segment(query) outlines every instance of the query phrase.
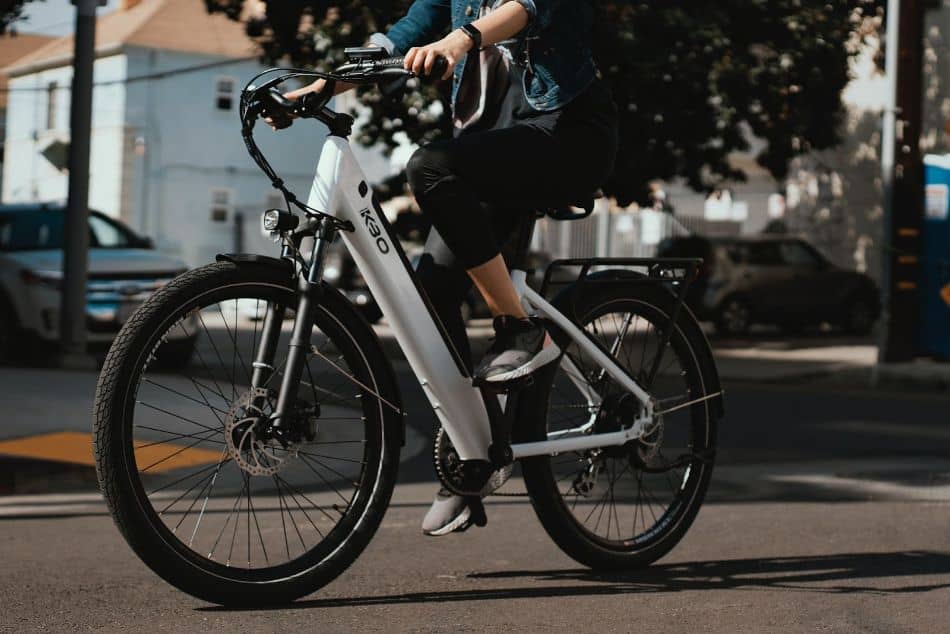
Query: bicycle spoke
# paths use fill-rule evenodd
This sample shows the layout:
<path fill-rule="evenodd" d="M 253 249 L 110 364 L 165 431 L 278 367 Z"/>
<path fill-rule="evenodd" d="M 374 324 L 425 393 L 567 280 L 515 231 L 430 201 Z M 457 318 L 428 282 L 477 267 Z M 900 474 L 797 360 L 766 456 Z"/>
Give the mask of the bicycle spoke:
<path fill-rule="evenodd" d="M 187 422 L 209 431 L 220 432 L 222 428 L 216 428 L 208 426 L 183 416 L 139 400 L 136 403 L 165 414 L 185 422 Z"/>
<path fill-rule="evenodd" d="M 194 447 L 202 442 L 207 442 L 207 438 L 201 438 L 186 446 L 184 446 L 171 454 L 149 465 L 149 466 L 139 470 L 141 474 L 156 466 L 165 462 L 189 449 Z M 213 432 L 217 432 L 219 430 L 210 430 Z"/>
<path fill-rule="evenodd" d="M 304 456 L 303 463 L 316 475 L 329 487 L 333 490 L 340 499 L 349 506 L 351 500 L 348 500 L 341 494 L 337 488 L 332 485 L 323 475 L 319 473 L 309 461 L 310 459 L 306 456 Z"/>
<path fill-rule="evenodd" d="M 141 425 L 135 425 L 135 427 L 160 433 L 171 435 L 171 437 L 165 440 L 136 445 L 135 449 L 140 450 L 149 447 L 168 443 L 180 439 L 192 439 L 208 432 L 197 432 L 193 434 L 178 434 L 157 428 Z M 211 443 L 225 445 L 225 441 L 213 440 L 209 438 L 205 440 Z"/>
<path fill-rule="evenodd" d="M 334 335 L 315 330 L 294 407 L 310 407 L 309 401 L 323 409 L 317 426 L 324 431 L 309 442 L 297 438 L 284 446 L 265 433 L 276 404 L 276 389 L 287 369 L 287 333 L 279 323 L 271 373 L 262 382 L 267 393 L 260 396 L 250 391 L 251 368 L 245 348 L 250 344 L 253 361 L 265 335 L 257 319 L 266 303 L 263 297 L 225 297 L 191 309 L 186 317 L 171 321 L 170 329 L 184 332 L 194 343 L 194 364 L 175 373 L 164 365 L 154 371 L 145 364 L 137 381 L 141 394 L 132 400 L 136 417 L 131 422 L 131 446 L 137 453 L 139 483 L 155 477 L 155 483 L 142 488 L 143 500 L 176 539 L 200 558 L 242 570 L 271 569 L 296 562 L 327 540 L 358 503 L 365 472 L 379 449 L 365 431 L 381 422 L 368 417 L 377 401 L 391 405 L 386 396 L 375 391 L 373 377 L 364 366 L 350 367 L 350 355 L 341 353 Z M 218 460 L 204 465 L 204 451 L 212 448 Z M 162 358 L 163 335 L 153 350 L 156 358 Z M 233 447 L 224 430 L 231 426 L 234 439 L 243 438 Z M 245 322 L 244 307 L 253 311 L 251 325 Z"/>

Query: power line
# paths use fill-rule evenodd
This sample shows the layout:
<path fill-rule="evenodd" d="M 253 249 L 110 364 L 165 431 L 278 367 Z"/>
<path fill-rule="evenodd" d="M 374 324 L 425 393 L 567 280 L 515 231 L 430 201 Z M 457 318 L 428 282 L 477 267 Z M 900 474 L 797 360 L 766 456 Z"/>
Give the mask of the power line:
<path fill-rule="evenodd" d="M 95 87 L 135 83 L 143 81 L 158 80 L 208 69 L 258 59 L 256 55 L 239 58 L 234 58 L 174 69 L 119 79 L 97 82 L 92 85 Z M 2 88 L 0 92 L 10 93 L 19 92 L 46 92 L 50 89 L 47 85 L 38 87 Z M 61 86 L 57 85 L 54 90 L 68 90 L 71 88 L 65 85 Z"/>

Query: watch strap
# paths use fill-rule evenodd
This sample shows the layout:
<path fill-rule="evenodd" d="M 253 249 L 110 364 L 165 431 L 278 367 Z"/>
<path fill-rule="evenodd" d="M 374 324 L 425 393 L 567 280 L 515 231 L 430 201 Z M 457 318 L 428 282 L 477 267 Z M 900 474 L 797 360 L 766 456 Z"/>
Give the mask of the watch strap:
<path fill-rule="evenodd" d="M 482 50 L 482 34 L 480 30 L 472 24 L 468 23 L 461 26 L 460 29 L 473 41 L 475 50 Z"/>

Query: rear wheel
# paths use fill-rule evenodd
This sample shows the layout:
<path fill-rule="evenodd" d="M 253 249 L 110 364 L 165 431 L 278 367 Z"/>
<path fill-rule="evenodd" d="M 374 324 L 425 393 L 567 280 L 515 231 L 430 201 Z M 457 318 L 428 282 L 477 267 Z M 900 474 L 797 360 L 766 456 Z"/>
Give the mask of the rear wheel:
<path fill-rule="evenodd" d="M 672 549 L 688 530 L 702 503 L 712 472 L 717 424 L 709 401 L 692 402 L 709 393 L 709 381 L 704 377 L 698 357 L 705 340 L 692 340 L 680 326 L 675 329 L 653 385 L 647 385 L 651 369 L 661 347 L 661 329 L 668 326 L 674 300 L 669 293 L 654 287 L 639 287 L 635 294 L 621 288 L 603 290 L 577 301 L 578 323 L 620 362 L 656 400 L 656 410 L 677 409 L 661 417 L 642 439 L 621 446 L 522 460 L 525 481 L 539 519 L 552 539 L 572 558 L 592 568 L 634 568 L 649 565 Z M 637 402 L 572 342 L 549 384 L 548 414 L 534 433 L 534 440 L 616 431 L 630 426 L 641 408 Z"/>
<path fill-rule="evenodd" d="M 388 365 L 368 327 L 337 294 L 328 288 L 316 311 L 311 353 L 304 368 L 294 413 L 300 435 L 276 438 L 269 423 L 286 358 L 292 320 L 283 321 L 270 380 L 256 390 L 249 383 L 263 322 L 250 318 L 269 304 L 281 305 L 291 317 L 298 298 L 287 275 L 264 266 L 218 263 L 189 272 L 163 288 L 145 303 L 121 330 L 108 354 L 98 383 L 95 407 L 95 454 L 101 487 L 117 525 L 136 554 L 159 575 L 183 591 L 214 603 L 248 606 L 286 602 L 320 588 L 345 570 L 366 546 L 381 520 L 393 490 L 400 448 L 399 420 L 393 404 L 399 403 Z M 194 349 L 190 363 L 172 372 L 160 364 L 165 347 L 183 355 L 177 342 L 190 340 Z"/>

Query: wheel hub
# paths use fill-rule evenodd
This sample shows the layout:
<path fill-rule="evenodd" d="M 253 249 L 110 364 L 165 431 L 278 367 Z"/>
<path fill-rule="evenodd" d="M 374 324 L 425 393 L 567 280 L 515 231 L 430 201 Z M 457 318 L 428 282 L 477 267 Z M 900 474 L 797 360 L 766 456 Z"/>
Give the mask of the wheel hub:
<path fill-rule="evenodd" d="M 225 438 L 230 456 L 245 473 L 256 476 L 272 476 L 288 466 L 297 456 L 298 442 L 290 441 L 275 434 L 264 408 L 271 394 L 268 390 L 260 388 L 251 388 L 234 402 L 228 412 L 225 424 Z"/>

